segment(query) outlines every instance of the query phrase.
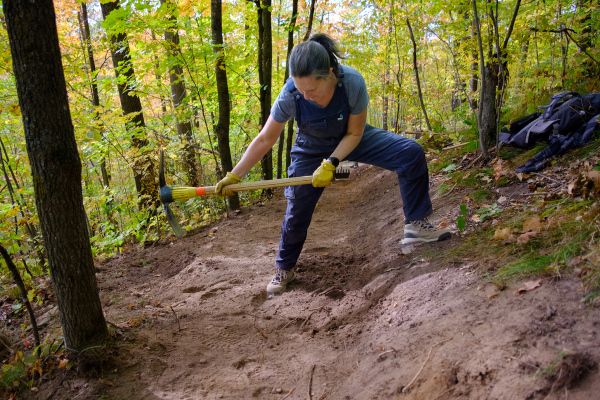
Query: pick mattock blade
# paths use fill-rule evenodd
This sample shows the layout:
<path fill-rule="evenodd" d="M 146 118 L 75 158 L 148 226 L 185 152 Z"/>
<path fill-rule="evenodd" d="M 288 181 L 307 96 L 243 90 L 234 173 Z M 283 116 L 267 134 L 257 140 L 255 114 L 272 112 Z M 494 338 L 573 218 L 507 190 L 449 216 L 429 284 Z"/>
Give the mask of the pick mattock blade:
<path fill-rule="evenodd" d="M 183 234 L 183 230 L 179 223 L 178 222 L 174 214 L 168 205 L 169 204 L 163 204 L 164 208 L 165 214 L 169 224 L 177 237 L 181 237 Z"/>

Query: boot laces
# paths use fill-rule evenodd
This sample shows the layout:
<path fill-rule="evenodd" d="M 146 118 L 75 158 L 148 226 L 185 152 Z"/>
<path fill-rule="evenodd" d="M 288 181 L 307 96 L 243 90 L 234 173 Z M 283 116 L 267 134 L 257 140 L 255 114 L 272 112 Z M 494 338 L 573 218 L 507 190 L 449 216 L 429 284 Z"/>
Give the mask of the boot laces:
<path fill-rule="evenodd" d="M 287 279 L 287 271 L 279 269 L 277 269 L 277 271 L 275 275 L 272 280 L 272 283 L 276 283 L 278 284 L 282 282 L 283 280 Z"/>
<path fill-rule="evenodd" d="M 428 218 L 426 218 L 419 220 L 410 222 L 411 224 L 419 227 L 422 229 L 433 232 L 434 231 L 437 229 L 426 219 Z"/>

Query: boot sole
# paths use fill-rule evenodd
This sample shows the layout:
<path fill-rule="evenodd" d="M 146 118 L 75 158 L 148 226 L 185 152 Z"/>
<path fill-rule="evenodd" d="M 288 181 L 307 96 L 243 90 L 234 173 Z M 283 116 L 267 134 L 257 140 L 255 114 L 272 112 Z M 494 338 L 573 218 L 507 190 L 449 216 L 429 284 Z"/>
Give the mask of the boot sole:
<path fill-rule="evenodd" d="M 451 237 L 451 233 L 445 233 L 443 234 L 437 238 L 428 239 L 424 238 L 406 238 L 401 241 L 401 244 L 408 244 L 418 242 L 431 242 L 442 241 Z"/>

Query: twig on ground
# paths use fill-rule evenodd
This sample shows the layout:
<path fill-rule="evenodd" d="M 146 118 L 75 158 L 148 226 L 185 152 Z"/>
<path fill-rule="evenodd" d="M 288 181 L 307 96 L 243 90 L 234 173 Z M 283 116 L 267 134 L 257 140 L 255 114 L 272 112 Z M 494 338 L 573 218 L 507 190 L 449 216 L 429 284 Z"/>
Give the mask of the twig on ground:
<path fill-rule="evenodd" d="M 327 311 L 329 314 L 330 310 L 330 309 L 323 306 L 316 309 L 310 309 L 307 311 L 312 311 L 304 321 L 300 327 L 301 328 L 305 327 L 304 326 L 308 321 L 314 313 L 321 311 Z"/>
<path fill-rule="evenodd" d="M 568 200 L 570 199 L 570 196 L 567 196 L 562 202 L 552 205 L 542 210 L 543 211 L 545 211 L 551 209 L 551 208 L 559 206 L 563 204 Z"/>
<path fill-rule="evenodd" d="M 454 190 L 458 183 L 458 182 L 446 193 L 445 193 L 439 197 L 444 197 L 450 194 Z"/>
<path fill-rule="evenodd" d="M 291 318 L 290 322 L 289 322 L 282 328 L 280 329 L 284 329 L 286 328 L 294 322 L 301 320 L 302 319 L 298 317 L 295 317 Z"/>
<path fill-rule="evenodd" d="M 394 348 L 390 346 L 391 350 L 386 351 L 378 355 L 377 359 L 378 359 L 383 356 L 390 353 L 395 352 L 396 352 L 398 351 Z"/>
<path fill-rule="evenodd" d="M 178 332 L 182 330 L 181 326 L 180 325 L 179 318 L 177 314 L 172 307 L 173 306 L 169 306 L 169 307 L 173 313 L 175 315 L 178 326 Z"/>
<path fill-rule="evenodd" d="M 559 181 L 542 174 L 540 174 L 536 172 L 531 172 L 534 174 L 552 181 L 559 184 L 564 187 L 567 187 L 567 185 Z"/>
<path fill-rule="evenodd" d="M 128 328 L 119 326 L 114 323 L 110 322 L 111 321 L 106 320 L 106 323 L 111 326 L 115 328 L 115 329 L 124 330 L 128 330 Z"/>
<path fill-rule="evenodd" d="M 318 400 L 323 400 L 325 397 L 327 393 L 327 392 L 326 388 L 323 393 L 321 395 Z"/>
<path fill-rule="evenodd" d="M 452 388 L 450 388 L 441 393 L 440 395 L 433 399 L 433 400 L 437 400 L 441 398 L 442 396 L 451 391 L 455 389 L 453 386 Z"/>
<path fill-rule="evenodd" d="M 311 317 L 316 311 L 314 311 L 310 313 L 306 318 L 302 324 L 301 324 L 300 328 L 301 330 L 308 321 Z"/>
<path fill-rule="evenodd" d="M 312 385 L 314 370 L 316 366 L 317 365 L 313 365 L 311 369 L 309 382 L 308 389 L 308 396 L 309 400 L 312 400 Z"/>
<path fill-rule="evenodd" d="M 431 348 L 425 361 L 418 372 L 415 376 L 409 383 L 409 384 L 402 389 L 403 393 L 407 391 L 410 387 L 416 380 L 422 371 L 424 367 L 428 361 L 434 348 L 439 345 L 449 341 L 453 339 L 451 338 L 439 342 L 433 345 Z"/>
<path fill-rule="evenodd" d="M 254 316 L 254 318 L 253 325 L 256 330 L 263 338 L 268 339 L 267 335 L 262 331 L 264 330 L 259 329 L 256 325 L 256 316 Z"/>
<path fill-rule="evenodd" d="M 65 347 L 65 340 L 63 337 L 63 340 L 59 347 L 57 349 L 54 353 L 55 356 L 60 350 L 64 345 Z"/>
<path fill-rule="evenodd" d="M 337 288 L 334 286 L 332 286 L 327 289 L 319 293 L 319 295 L 323 295 Z"/>
<path fill-rule="evenodd" d="M 504 206 L 503 207 L 503 211 L 510 203 L 510 201 L 512 198 L 520 188 L 517 188 L 511 195 L 507 200 Z"/>
<path fill-rule="evenodd" d="M 283 400 L 287 399 L 295 390 L 295 388 L 291 389 L 289 393 L 281 400 Z"/>

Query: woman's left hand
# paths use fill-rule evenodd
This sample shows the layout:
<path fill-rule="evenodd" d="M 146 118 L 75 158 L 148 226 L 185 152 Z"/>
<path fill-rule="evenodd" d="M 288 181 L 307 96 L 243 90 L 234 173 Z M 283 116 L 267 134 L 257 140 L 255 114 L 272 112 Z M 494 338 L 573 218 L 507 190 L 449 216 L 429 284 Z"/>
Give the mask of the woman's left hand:
<path fill-rule="evenodd" d="M 315 187 L 325 187 L 330 185 L 333 178 L 334 173 L 337 168 L 327 160 L 323 160 L 322 164 L 320 166 L 313 174 L 312 185 Z"/>

